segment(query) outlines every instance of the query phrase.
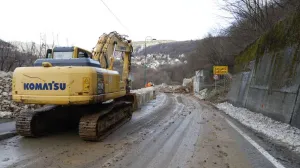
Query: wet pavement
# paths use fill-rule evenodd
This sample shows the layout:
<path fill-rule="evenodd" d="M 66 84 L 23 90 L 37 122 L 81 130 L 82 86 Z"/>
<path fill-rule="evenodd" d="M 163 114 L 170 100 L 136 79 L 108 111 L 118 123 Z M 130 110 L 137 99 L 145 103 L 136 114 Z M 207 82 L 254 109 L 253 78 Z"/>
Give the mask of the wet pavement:
<path fill-rule="evenodd" d="M 0 123 L 0 134 L 4 132 L 8 132 L 15 131 L 15 121 L 7 120 L 7 122 L 4 122 Z"/>
<path fill-rule="evenodd" d="M 55 134 L 36 139 L 17 136 L 6 140 L 0 141 L 0 167 L 76 167 L 80 168 L 105 167 L 128 167 L 137 168 L 156 167 L 160 168 L 167 167 L 203 167 L 210 168 L 214 167 L 227 168 L 244 168 L 253 167 L 258 168 L 267 167 L 265 168 L 279 167 L 271 162 L 269 158 L 255 147 L 229 123 L 225 115 L 204 104 L 202 104 L 196 99 L 188 95 L 159 94 L 156 100 L 153 100 L 141 109 L 135 112 L 132 119 L 101 142 L 86 142 L 81 140 L 78 135 L 76 130 Z M 279 161 L 279 165 L 290 167 L 298 167 L 297 163 L 287 163 Z M 242 129 L 247 135 L 248 133 L 246 129 Z M 254 135 L 250 135 L 255 141 Z M 275 153 L 274 158 L 278 158 Z"/>
<path fill-rule="evenodd" d="M 1 119 L 0 117 L 0 124 L 3 123 L 15 121 L 12 119 Z"/>

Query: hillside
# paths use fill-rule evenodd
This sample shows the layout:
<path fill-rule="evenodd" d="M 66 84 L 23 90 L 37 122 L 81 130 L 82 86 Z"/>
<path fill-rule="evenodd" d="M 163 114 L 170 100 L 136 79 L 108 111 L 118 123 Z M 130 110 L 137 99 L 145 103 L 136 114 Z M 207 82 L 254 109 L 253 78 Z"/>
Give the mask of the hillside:
<path fill-rule="evenodd" d="M 134 52 L 132 53 L 136 53 L 142 51 L 145 47 L 145 41 L 133 41 L 133 50 Z M 176 41 L 173 40 L 155 40 L 151 41 L 147 41 L 146 44 L 147 47 L 159 44 L 174 42 Z"/>
<path fill-rule="evenodd" d="M 152 44 L 148 43 L 146 44 L 151 46 L 147 47 L 147 54 L 156 54 L 169 55 L 170 58 L 178 58 L 181 54 L 187 55 L 192 52 L 196 50 L 197 45 L 199 41 L 197 40 L 193 41 L 167 41 L 163 43 L 158 43 L 152 42 Z M 143 56 L 145 51 L 143 50 L 145 49 L 135 50 L 135 56 Z"/>
<path fill-rule="evenodd" d="M 146 48 L 147 56 L 147 63 L 148 67 L 155 69 L 156 69 L 161 66 L 166 65 L 174 65 L 187 64 L 188 60 L 188 58 L 187 57 L 196 51 L 198 44 L 199 46 L 199 41 L 169 41 L 165 40 L 167 41 L 155 41 L 147 42 L 147 50 Z M 133 63 L 139 65 L 144 65 L 145 61 L 145 57 L 144 42 L 137 42 L 133 44 L 135 45 Z"/>

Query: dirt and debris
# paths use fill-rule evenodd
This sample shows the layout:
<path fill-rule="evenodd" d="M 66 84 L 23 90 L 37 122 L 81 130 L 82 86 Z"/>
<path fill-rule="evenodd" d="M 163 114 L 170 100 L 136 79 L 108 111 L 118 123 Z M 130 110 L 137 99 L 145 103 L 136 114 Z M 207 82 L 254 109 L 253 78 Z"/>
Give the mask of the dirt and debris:
<path fill-rule="evenodd" d="M 216 84 L 209 85 L 208 84 L 206 88 L 204 88 L 197 93 L 193 94 L 197 97 L 202 100 L 206 100 L 215 103 L 221 103 L 227 101 L 227 95 L 230 89 L 230 83 L 231 83 L 230 79 L 226 78 L 217 81 Z"/>
<path fill-rule="evenodd" d="M 205 92 L 207 93 L 205 98 L 204 99 L 214 103 L 221 103 L 227 101 L 227 97 L 226 99 L 227 94 L 229 91 L 229 89 L 227 88 L 221 87 L 216 89 L 212 88 L 209 89 Z"/>
<path fill-rule="evenodd" d="M 156 87 L 158 92 L 165 93 L 181 93 L 180 90 L 182 90 L 183 87 L 180 85 L 168 85 L 164 83 L 160 85 L 158 85 Z"/>
<path fill-rule="evenodd" d="M 11 94 L 12 88 L 12 77 L 13 73 L 11 72 L 6 72 L 0 71 L 0 118 L 13 118 L 17 116 L 22 110 L 29 109 L 34 109 L 40 107 L 39 105 L 29 104 L 25 105 L 27 104 L 17 103 L 12 101 L 12 92 Z"/>
<path fill-rule="evenodd" d="M 155 87 L 158 89 L 156 90 L 163 93 L 192 93 L 193 91 L 193 78 L 185 78 L 182 85 L 168 85 L 164 83 Z"/>

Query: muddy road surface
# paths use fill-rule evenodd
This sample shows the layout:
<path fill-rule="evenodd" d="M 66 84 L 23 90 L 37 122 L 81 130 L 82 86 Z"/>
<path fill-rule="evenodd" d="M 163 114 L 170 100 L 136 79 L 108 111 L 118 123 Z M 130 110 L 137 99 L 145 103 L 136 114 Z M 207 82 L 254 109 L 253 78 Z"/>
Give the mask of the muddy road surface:
<path fill-rule="evenodd" d="M 77 134 L 76 130 L 71 131 L 48 136 L 37 139 L 17 136 L 6 140 L 0 141 L 0 167 L 14 167 L 19 168 L 24 167 L 41 168 L 45 167 L 54 168 L 78 168 L 121 167 L 144 168 L 181 168 L 185 167 L 204 168 L 246 168 L 255 167 L 259 168 L 266 167 L 268 168 L 284 166 L 286 165 L 267 155 L 250 142 L 230 124 L 224 115 L 209 106 L 202 103 L 190 95 L 164 94 L 159 94 L 156 99 L 152 101 L 139 110 L 134 113 L 132 120 L 125 124 L 101 142 L 86 142 L 81 140 Z M 287 167 L 294 167 L 294 165 L 289 163 Z"/>

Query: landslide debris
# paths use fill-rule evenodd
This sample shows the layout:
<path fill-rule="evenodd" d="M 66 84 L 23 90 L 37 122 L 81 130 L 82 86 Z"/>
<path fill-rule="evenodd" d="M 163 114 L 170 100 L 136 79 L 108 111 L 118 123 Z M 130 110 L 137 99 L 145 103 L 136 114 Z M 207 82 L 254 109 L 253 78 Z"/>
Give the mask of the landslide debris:
<path fill-rule="evenodd" d="M 15 118 L 22 110 L 33 109 L 40 107 L 40 105 L 28 104 L 17 103 L 12 101 L 12 92 L 11 94 L 12 88 L 12 72 L 6 72 L 0 71 L 0 118 Z"/>

